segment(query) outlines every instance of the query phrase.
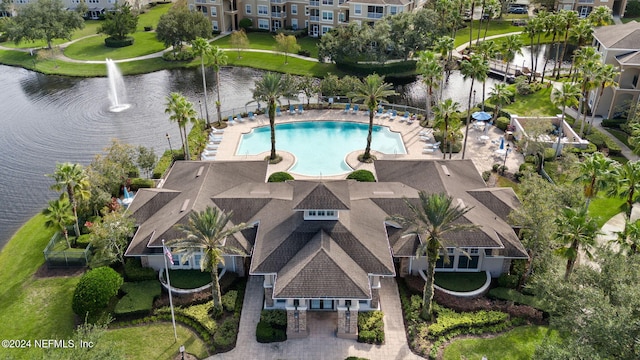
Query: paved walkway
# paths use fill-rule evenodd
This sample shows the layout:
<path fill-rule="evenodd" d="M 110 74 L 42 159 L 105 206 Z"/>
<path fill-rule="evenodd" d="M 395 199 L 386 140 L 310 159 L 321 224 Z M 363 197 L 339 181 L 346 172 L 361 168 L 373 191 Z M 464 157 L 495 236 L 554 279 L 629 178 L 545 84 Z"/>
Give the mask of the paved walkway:
<path fill-rule="evenodd" d="M 358 356 L 373 360 L 378 359 L 384 360 L 399 359 L 423 359 L 411 352 L 408 346 L 405 332 L 397 286 L 394 279 L 386 278 L 381 281 L 382 287 L 380 293 L 381 309 L 384 313 L 386 343 L 382 345 L 374 345 L 358 343 L 354 340 L 341 339 L 329 334 L 313 334 L 313 324 L 309 324 L 312 333 L 307 338 L 291 340 L 279 343 L 263 344 L 256 342 L 255 333 L 263 302 L 263 293 L 261 276 L 250 276 L 246 290 L 236 347 L 229 352 L 212 356 L 207 359 L 237 360 L 277 359 L 316 359 L 339 360 L 352 356 Z"/>

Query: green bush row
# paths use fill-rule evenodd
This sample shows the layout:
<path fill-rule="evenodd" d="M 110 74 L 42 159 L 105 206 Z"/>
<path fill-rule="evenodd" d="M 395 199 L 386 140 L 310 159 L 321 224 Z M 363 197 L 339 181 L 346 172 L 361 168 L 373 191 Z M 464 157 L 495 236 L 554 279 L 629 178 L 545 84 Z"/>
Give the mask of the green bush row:
<path fill-rule="evenodd" d="M 356 170 L 351 173 L 347 176 L 347 179 L 351 179 L 355 180 L 359 182 L 376 182 L 375 177 L 371 171 L 360 169 L 362 170 Z"/>
<path fill-rule="evenodd" d="M 219 348 L 231 348 L 235 344 L 237 336 L 239 324 L 239 317 L 234 316 L 226 318 L 214 335 L 213 340 L 214 345 Z"/>
<path fill-rule="evenodd" d="M 488 311 L 482 310 L 475 312 L 471 312 L 459 313 L 440 306 L 434 303 L 434 310 L 437 315 L 437 321 L 428 326 L 428 336 L 433 339 L 443 335 L 457 328 L 471 328 L 496 324 L 508 320 L 509 316 L 508 314 L 498 311 Z"/>
<path fill-rule="evenodd" d="M 181 51 L 175 52 L 171 51 L 165 52 L 162 56 L 163 60 L 172 62 L 177 61 L 190 61 L 194 59 L 195 57 L 194 53 L 190 50 L 188 49 L 184 49 Z"/>
<path fill-rule="evenodd" d="M 268 181 L 269 182 L 284 182 L 290 180 L 294 180 L 293 176 L 286 172 L 275 172 L 269 176 Z"/>
<path fill-rule="evenodd" d="M 134 41 L 134 37 L 127 37 L 123 39 L 117 39 L 113 37 L 108 37 L 104 40 L 106 48 L 107 47 L 114 48 L 119 48 L 133 45 Z"/>
<path fill-rule="evenodd" d="M 125 280 L 132 282 L 144 281 L 149 280 L 153 280 L 157 279 L 157 273 L 154 269 L 146 267 L 142 267 L 141 262 L 139 258 L 127 258 L 125 262 L 124 271 Z"/>
<path fill-rule="evenodd" d="M 149 281 L 133 282 L 124 283 L 119 290 L 126 294 L 117 303 L 114 310 L 115 317 L 148 315 L 151 311 L 153 306 L 153 302 L 161 293 L 160 283 L 156 280 L 147 280 Z"/>
<path fill-rule="evenodd" d="M 261 310 L 260 321 L 264 322 L 274 326 L 283 327 L 287 327 L 287 314 L 285 310 Z"/>
<path fill-rule="evenodd" d="M 132 178 L 131 181 L 130 190 L 132 191 L 136 191 L 142 188 L 152 188 L 155 186 L 155 182 L 151 179 L 139 178 Z"/>
<path fill-rule="evenodd" d="M 506 117 L 499 117 L 496 119 L 495 126 L 498 128 L 503 131 L 506 131 L 507 128 L 510 123 L 510 119 Z"/>
<path fill-rule="evenodd" d="M 256 332 L 256 340 L 261 343 L 281 342 L 287 339 L 285 330 L 278 328 L 273 327 L 272 325 L 264 321 L 260 321 L 257 325 Z"/>
<path fill-rule="evenodd" d="M 182 150 L 173 150 L 173 154 L 170 150 L 166 150 L 160 158 L 153 171 L 153 175 L 152 175 L 154 179 L 159 179 L 163 177 L 175 159 L 176 160 L 184 160 L 184 155 Z"/>
<path fill-rule="evenodd" d="M 206 303 L 184 307 L 174 307 L 175 314 L 179 314 L 196 322 L 210 334 L 208 335 L 213 335 L 217 329 L 217 325 L 210 314 L 214 303 L 210 301 Z M 161 315 L 162 314 L 170 314 L 171 312 L 170 307 L 163 307 L 155 310 L 155 314 Z"/>
<path fill-rule="evenodd" d="M 517 304 L 527 305 L 540 310 L 545 311 L 545 307 L 543 302 L 533 296 L 529 295 L 523 294 L 513 289 L 502 287 L 497 287 L 489 291 L 488 296 L 491 298 L 503 300 L 511 301 Z"/>
<path fill-rule="evenodd" d="M 616 128 L 621 128 L 621 125 L 625 124 L 627 120 L 625 119 L 606 119 L 602 120 L 602 125 L 603 127 Z"/>
<path fill-rule="evenodd" d="M 234 312 L 238 295 L 238 291 L 236 290 L 231 290 L 227 292 L 221 297 L 222 305 L 225 311 L 230 312 Z"/>
<path fill-rule="evenodd" d="M 595 144 L 598 149 L 607 148 L 609 151 L 609 155 L 621 155 L 621 147 L 611 139 L 607 136 L 599 131 L 592 128 L 592 132 L 590 134 L 586 135 L 586 139 L 590 141 L 591 143 Z"/>
<path fill-rule="evenodd" d="M 384 343 L 385 339 L 383 316 L 384 315 L 382 311 L 372 311 L 368 312 L 360 312 L 358 315 L 358 342 L 380 345 Z"/>

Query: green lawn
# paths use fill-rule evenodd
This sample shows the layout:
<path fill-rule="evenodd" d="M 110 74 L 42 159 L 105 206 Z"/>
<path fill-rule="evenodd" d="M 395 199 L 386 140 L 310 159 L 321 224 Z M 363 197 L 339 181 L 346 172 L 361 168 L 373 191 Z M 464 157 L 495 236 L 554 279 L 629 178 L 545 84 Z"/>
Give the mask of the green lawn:
<path fill-rule="evenodd" d="M 295 75 L 309 75 L 317 77 L 323 77 L 330 72 L 339 76 L 342 74 L 334 64 L 321 63 L 304 60 L 296 58 L 288 57 L 288 64 L 284 64 L 284 55 L 267 53 L 241 52 L 243 58 L 239 59 L 235 56 L 237 53 L 233 53 L 229 53 L 228 62 L 229 65 L 250 67 L 258 69 L 294 74 Z"/>
<path fill-rule="evenodd" d="M 543 88 L 537 92 L 529 95 L 516 95 L 514 102 L 505 106 L 503 110 L 512 114 L 529 117 L 536 116 L 555 116 L 560 112 L 553 104 L 550 99 L 552 88 Z"/>
<path fill-rule="evenodd" d="M 64 50 L 64 54 L 69 58 L 83 60 L 103 60 L 106 58 L 117 60 L 141 56 L 158 52 L 164 50 L 165 46 L 162 42 L 158 41 L 154 32 L 146 32 L 137 32 L 132 35 L 135 40 L 133 45 L 119 48 L 114 48 L 106 47 L 104 43 L 105 35 L 101 35 L 87 38 L 79 41 L 70 45 Z"/>
<path fill-rule="evenodd" d="M 169 10 L 173 6 L 172 2 L 168 4 L 159 4 L 145 10 L 139 17 L 137 27 L 137 31 L 143 31 L 145 26 L 150 26 L 155 29 L 161 16 Z"/>
<path fill-rule="evenodd" d="M 518 193 L 519 191 L 519 184 L 507 178 L 502 176 L 498 176 L 496 185 L 499 187 L 509 187 L 513 188 L 514 192 Z M 507 171 L 514 172 L 515 172 L 519 169 L 510 169 Z"/>
<path fill-rule="evenodd" d="M 627 18 L 625 17 L 626 18 L 621 18 L 621 20 L 623 23 L 627 23 L 633 21 L 635 21 L 640 22 L 640 17 L 631 17 Z"/>
<path fill-rule="evenodd" d="M 455 273 L 443 272 L 436 272 L 435 277 L 435 284 L 445 289 L 453 291 L 467 292 L 479 289 L 486 281 L 486 274 L 483 272 L 465 273 L 459 272 Z"/>
<path fill-rule="evenodd" d="M 510 20 L 508 21 L 492 20 L 489 24 L 489 28 L 487 32 L 487 37 L 497 35 L 509 33 L 514 32 L 519 32 L 523 31 L 523 27 L 513 26 Z M 465 43 L 469 41 L 469 29 L 468 24 L 467 26 L 457 31 L 454 43 L 456 47 Z M 473 20 L 473 37 L 474 41 L 477 37 L 478 25 L 481 23 L 477 20 Z M 480 32 L 481 40 L 484 36 L 484 29 L 485 23 L 482 23 L 482 28 Z"/>
<path fill-rule="evenodd" d="M 276 42 L 273 34 L 257 32 L 247 33 L 249 41 L 249 48 L 253 49 L 270 50 L 275 50 L 276 46 Z M 298 43 L 302 50 L 306 50 L 310 52 L 312 58 L 317 58 L 318 54 L 317 43 L 320 41 L 316 38 L 308 37 L 298 39 Z M 231 43 L 230 45 L 231 36 L 226 36 L 213 42 L 212 45 L 216 45 L 222 48 L 232 48 Z M 229 56 L 233 58 L 233 55 Z"/>
<path fill-rule="evenodd" d="M 535 348 L 540 343 L 547 337 L 557 338 L 557 333 L 554 331 L 549 331 L 547 327 L 541 326 L 526 326 L 517 328 L 497 337 L 489 339 L 471 339 L 457 340 L 453 342 L 444 349 L 444 359 L 457 360 L 461 359 L 478 360 L 485 356 L 489 359 L 508 359 L 512 360 L 519 359 L 532 359 L 534 354 Z"/>
<path fill-rule="evenodd" d="M 198 270 L 170 270 L 169 273 L 170 278 L 171 286 L 182 289 L 192 289 L 200 287 L 205 285 L 211 283 L 211 273 Z"/>
<path fill-rule="evenodd" d="M 190 330 L 180 325 L 177 325 L 178 342 L 174 340 L 173 328 L 171 323 L 158 323 L 154 324 L 132 327 L 110 330 L 105 333 L 97 345 L 99 347 L 118 347 L 124 350 L 127 359 L 138 359 L 142 360 L 149 359 L 171 359 L 178 354 L 180 345 L 184 345 L 188 353 L 193 354 L 200 359 L 205 359 L 208 355 L 205 344 Z"/>
<path fill-rule="evenodd" d="M 599 229 L 611 218 L 619 213 L 624 211 L 625 200 L 621 198 L 613 197 L 609 197 L 599 196 L 591 201 L 589 207 L 589 211 L 590 215 L 596 218 Z"/>

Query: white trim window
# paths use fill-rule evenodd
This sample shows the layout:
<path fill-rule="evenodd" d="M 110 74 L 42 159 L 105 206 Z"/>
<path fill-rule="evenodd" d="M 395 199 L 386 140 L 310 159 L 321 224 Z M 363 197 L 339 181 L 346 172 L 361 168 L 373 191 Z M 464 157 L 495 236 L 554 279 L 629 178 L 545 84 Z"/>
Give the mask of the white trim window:
<path fill-rule="evenodd" d="M 329 21 L 333 22 L 333 11 L 322 11 L 322 21 Z M 323 34 L 325 33 L 323 29 Z"/>
<path fill-rule="evenodd" d="M 218 25 L 218 21 L 217 20 L 213 20 L 212 23 L 212 28 L 214 31 L 218 31 L 219 29 Z"/>
<path fill-rule="evenodd" d="M 217 16 L 217 7 L 213 6 L 209 9 L 211 9 L 211 16 Z"/>
<path fill-rule="evenodd" d="M 322 30 L 321 34 L 324 35 L 332 29 L 332 27 L 330 26 L 322 26 Z M 336 216 L 335 216 L 337 219 L 337 213 L 336 211 Z M 328 214 L 327 217 L 329 217 Z"/>
<path fill-rule="evenodd" d="M 269 20 L 267 19 L 258 19 L 258 28 L 260 29 L 264 29 L 268 30 L 269 28 Z"/>
<path fill-rule="evenodd" d="M 360 4 L 354 4 L 354 14 L 357 15 L 361 15 L 362 13 L 362 5 Z"/>
<path fill-rule="evenodd" d="M 333 0 L 322 0 L 322 4 L 325 5 L 333 5 Z"/>
<path fill-rule="evenodd" d="M 251 14 L 252 12 L 252 8 L 251 4 L 246 4 L 245 7 L 245 13 L 247 14 Z"/>
<path fill-rule="evenodd" d="M 293 30 L 298 30 L 298 19 L 291 19 L 291 25 Z"/>
<path fill-rule="evenodd" d="M 258 5 L 258 15 L 268 15 L 269 13 L 269 11 L 268 6 L 264 5 Z M 268 25 L 268 20 L 267 23 L 267 29 L 269 28 Z"/>
<path fill-rule="evenodd" d="M 290 6 L 290 10 L 292 15 L 297 15 L 298 13 L 298 9 L 296 4 L 291 4 Z"/>
<path fill-rule="evenodd" d="M 396 6 L 390 6 L 389 9 L 389 13 L 390 15 L 394 15 L 398 13 L 398 7 Z"/>

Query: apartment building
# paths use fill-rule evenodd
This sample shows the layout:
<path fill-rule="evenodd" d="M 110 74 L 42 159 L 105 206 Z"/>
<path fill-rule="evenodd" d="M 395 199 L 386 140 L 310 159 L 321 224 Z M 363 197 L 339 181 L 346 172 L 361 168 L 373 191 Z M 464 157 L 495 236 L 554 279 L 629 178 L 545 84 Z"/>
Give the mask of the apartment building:
<path fill-rule="evenodd" d="M 287 28 L 296 30 L 307 28 L 310 36 L 318 37 L 324 34 L 334 27 L 350 23 L 371 24 L 387 15 L 391 15 L 407 11 L 413 11 L 417 4 L 421 5 L 426 1 L 422 0 L 416 2 L 409 0 L 248 0 L 188 0 L 189 9 L 200 11 L 211 21 L 214 31 L 229 32 L 239 29 L 239 23 L 243 18 L 251 19 L 253 28 L 271 31 Z"/>
<path fill-rule="evenodd" d="M 601 6 L 609 7 L 612 11 L 612 15 L 623 17 L 625 9 L 627 4 L 627 0 L 558 0 L 557 3 L 556 9 L 561 10 L 575 10 L 582 17 L 586 17 L 595 8 Z"/>
<path fill-rule="evenodd" d="M 63 4 L 68 10 L 75 10 L 83 1 L 87 6 L 88 10 L 85 16 L 88 19 L 99 19 L 105 12 L 113 9 L 118 1 L 116 0 L 62 0 Z M 0 17 L 7 16 L 16 16 L 19 8 L 29 3 L 38 1 L 36 0 L 6 0 L 4 10 L 0 11 Z M 124 0 L 129 3 L 134 9 L 139 9 L 151 2 L 150 0 Z M 123 0 L 119 0 L 121 2 L 123 2 Z"/>

